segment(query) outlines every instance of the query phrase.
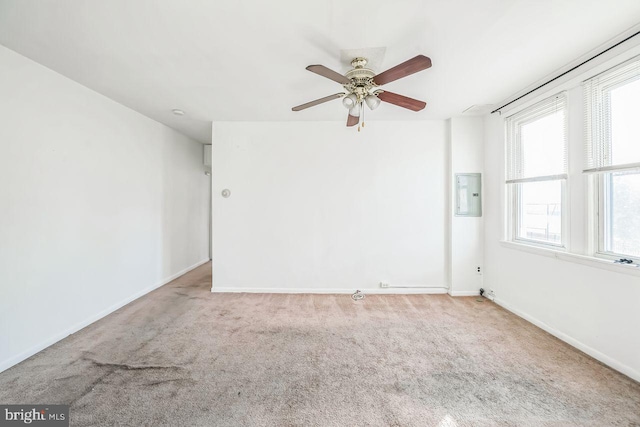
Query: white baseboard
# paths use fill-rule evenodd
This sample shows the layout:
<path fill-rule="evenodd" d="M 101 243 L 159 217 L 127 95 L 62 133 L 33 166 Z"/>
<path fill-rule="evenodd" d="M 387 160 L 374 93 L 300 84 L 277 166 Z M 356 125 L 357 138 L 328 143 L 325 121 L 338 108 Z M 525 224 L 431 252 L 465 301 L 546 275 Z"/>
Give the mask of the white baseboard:
<path fill-rule="evenodd" d="M 564 333 L 521 311 L 512 307 L 506 302 L 500 299 L 496 298 L 494 302 L 509 311 L 524 319 L 552 335 L 585 353 L 606 365 L 626 375 L 636 381 L 640 382 L 640 372 L 633 369 L 602 353 L 588 346 Z"/>
<path fill-rule="evenodd" d="M 215 293 L 267 293 L 290 294 L 353 294 L 357 288 L 346 289 L 342 288 L 331 289 L 333 288 L 271 288 L 249 287 L 215 286 L 211 291 Z M 359 289 L 363 294 L 443 294 L 447 293 L 448 289 L 443 287 L 439 288 L 387 288 Z"/>
<path fill-rule="evenodd" d="M 211 259 L 207 258 L 200 261 L 174 274 L 164 279 L 158 284 L 154 285 L 153 290 L 166 284 L 191 271 L 200 266 L 210 261 Z M 149 291 L 144 293 L 145 294 L 151 291 Z M 133 299 L 137 299 L 137 297 Z M 141 296 L 144 294 L 140 295 Z"/>
<path fill-rule="evenodd" d="M 78 323 L 32 347 L 10 358 L 0 362 L 0 372 L 1 372 L 15 365 L 59 341 L 108 315 L 122 307 L 181 276 L 194 269 L 208 262 L 207 258 L 168 277 L 153 285 L 139 291 L 119 302 L 110 306 L 96 314 Z"/>
<path fill-rule="evenodd" d="M 479 290 L 477 291 L 449 291 L 448 293 L 452 296 L 456 297 L 463 296 L 478 296 L 480 295 Z"/>

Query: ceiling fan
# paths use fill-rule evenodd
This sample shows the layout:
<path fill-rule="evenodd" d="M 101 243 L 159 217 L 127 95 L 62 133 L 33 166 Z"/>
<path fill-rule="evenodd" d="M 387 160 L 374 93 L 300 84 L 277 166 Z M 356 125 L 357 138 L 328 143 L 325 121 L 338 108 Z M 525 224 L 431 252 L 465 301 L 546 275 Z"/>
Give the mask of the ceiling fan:
<path fill-rule="evenodd" d="M 344 106 L 349 109 L 347 124 L 348 128 L 361 122 L 364 128 L 364 103 L 372 110 L 378 107 L 381 101 L 393 104 L 414 111 L 419 111 L 426 107 L 425 102 L 376 88 L 383 85 L 426 69 L 432 66 L 431 59 L 423 55 L 418 55 L 380 74 L 375 74 L 371 69 L 365 68 L 368 59 L 360 57 L 354 58 L 351 62 L 353 69 L 342 75 L 322 65 L 309 65 L 306 69 L 343 85 L 347 93 L 337 93 L 292 108 L 292 111 L 298 111 L 336 99 L 341 98 Z"/>

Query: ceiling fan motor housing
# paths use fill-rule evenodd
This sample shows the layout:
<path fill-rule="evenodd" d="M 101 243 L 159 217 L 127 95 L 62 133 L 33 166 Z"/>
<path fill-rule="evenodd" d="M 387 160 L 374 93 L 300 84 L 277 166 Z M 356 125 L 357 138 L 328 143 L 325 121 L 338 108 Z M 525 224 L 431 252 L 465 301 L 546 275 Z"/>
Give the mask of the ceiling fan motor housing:
<path fill-rule="evenodd" d="M 372 80 L 375 74 L 371 69 L 365 68 L 357 68 L 351 70 L 346 73 L 346 77 L 359 83 L 367 83 Z M 373 82 L 370 83 L 373 84 Z"/>
<path fill-rule="evenodd" d="M 375 74 L 372 70 L 364 67 L 368 61 L 364 58 L 354 58 L 350 64 L 355 68 L 349 71 L 344 75 L 352 82 L 349 84 L 344 86 L 349 93 L 353 93 L 357 95 L 360 102 L 369 94 L 371 89 L 377 86 L 373 81 Z"/>

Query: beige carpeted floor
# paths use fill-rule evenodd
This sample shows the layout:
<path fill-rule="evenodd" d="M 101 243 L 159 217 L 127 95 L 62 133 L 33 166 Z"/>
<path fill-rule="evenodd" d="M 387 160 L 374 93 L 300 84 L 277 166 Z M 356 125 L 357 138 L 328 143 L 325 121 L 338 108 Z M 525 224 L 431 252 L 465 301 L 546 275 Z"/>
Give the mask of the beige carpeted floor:
<path fill-rule="evenodd" d="M 368 296 L 358 303 L 345 295 L 210 294 L 210 265 L 205 265 L 123 308 L 10 369 L 0 374 L 0 403 L 71 403 L 71 425 L 172 426 L 541 426 L 640 426 L 640 385 L 488 301 L 478 303 L 475 298 L 452 298 L 446 295 Z"/>

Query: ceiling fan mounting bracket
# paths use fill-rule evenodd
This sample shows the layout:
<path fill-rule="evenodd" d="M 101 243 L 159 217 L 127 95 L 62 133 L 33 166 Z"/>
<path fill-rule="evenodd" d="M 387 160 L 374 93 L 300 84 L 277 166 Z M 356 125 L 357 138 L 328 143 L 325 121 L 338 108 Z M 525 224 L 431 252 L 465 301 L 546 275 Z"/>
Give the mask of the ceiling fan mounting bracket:
<path fill-rule="evenodd" d="M 368 62 L 367 58 L 361 57 L 355 57 L 351 62 L 352 67 L 357 68 L 363 68 Z"/>

